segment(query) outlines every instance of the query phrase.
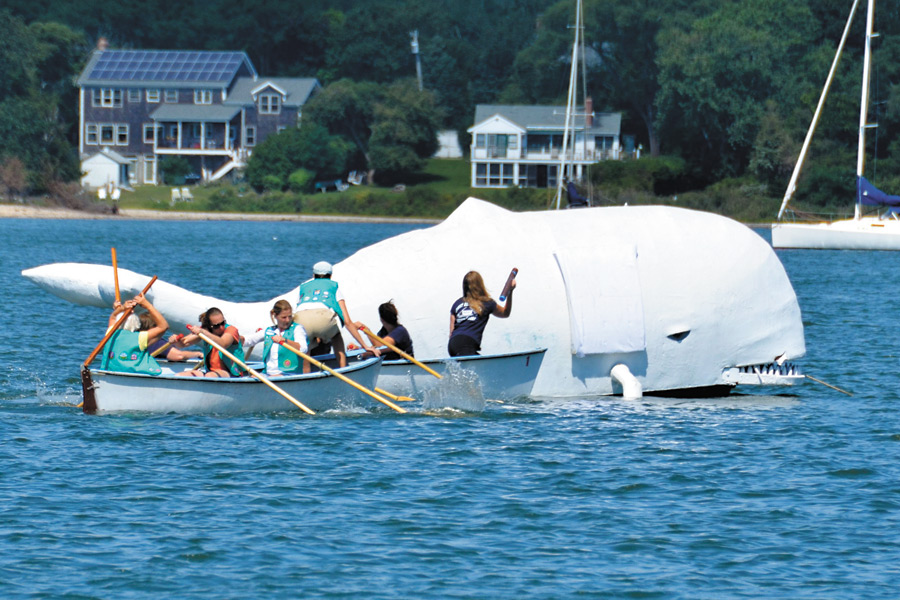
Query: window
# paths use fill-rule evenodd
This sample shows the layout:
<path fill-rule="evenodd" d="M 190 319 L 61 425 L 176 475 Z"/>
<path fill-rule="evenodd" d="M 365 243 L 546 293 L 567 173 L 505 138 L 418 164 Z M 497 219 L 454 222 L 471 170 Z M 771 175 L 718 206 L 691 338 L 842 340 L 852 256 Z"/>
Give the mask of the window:
<path fill-rule="evenodd" d="M 281 111 L 281 99 L 279 95 L 275 94 L 262 94 L 259 98 L 259 110 L 260 114 L 279 114 Z"/>
<path fill-rule="evenodd" d="M 195 122 L 191 124 L 191 133 L 192 137 L 199 139 L 202 135 L 202 128 L 201 123 Z"/>
<path fill-rule="evenodd" d="M 246 146 L 254 146 L 256 141 L 256 127 L 248 126 L 246 129 Z"/>
<path fill-rule="evenodd" d="M 122 107 L 123 90 L 114 88 L 97 88 L 92 90 L 92 106 L 96 107 L 113 108 Z"/>
<path fill-rule="evenodd" d="M 486 147 L 486 135 L 484 134 L 476 134 L 476 148 L 483 149 Z"/>
<path fill-rule="evenodd" d="M 97 145 L 99 141 L 99 128 L 98 124 L 94 123 L 86 123 L 85 140 L 86 145 Z"/>
<path fill-rule="evenodd" d="M 139 103 L 141 100 L 141 90 L 136 88 L 129 88 L 127 94 L 127 98 L 129 103 Z"/>
<path fill-rule="evenodd" d="M 148 103 L 160 103 L 160 89 L 146 89 L 146 99 Z"/>
<path fill-rule="evenodd" d="M 144 124 L 143 129 L 143 139 L 144 143 L 149 144 L 153 144 L 157 138 L 161 139 L 163 134 L 163 130 L 162 126 L 151 124 Z"/>
<path fill-rule="evenodd" d="M 165 89 L 164 99 L 165 103 L 178 103 L 178 90 L 174 89 Z"/>
<path fill-rule="evenodd" d="M 100 144 L 114 144 L 115 126 L 110 124 L 104 124 L 100 126 Z"/>
<path fill-rule="evenodd" d="M 129 137 L 129 126 L 126 124 L 116 125 L 116 144 L 118 145 L 127 146 Z"/>
<path fill-rule="evenodd" d="M 516 135 L 509 135 L 508 138 L 508 148 L 512 150 L 514 150 L 518 148 L 518 136 Z"/>
<path fill-rule="evenodd" d="M 483 163 L 476 163 L 476 186 L 487 186 L 487 165 Z"/>
<path fill-rule="evenodd" d="M 151 157 L 144 157 L 144 183 L 156 183 L 156 162 L 155 158 Z"/>
<path fill-rule="evenodd" d="M 209 89 L 194 89 L 194 104 L 213 104 L 213 90 Z"/>
<path fill-rule="evenodd" d="M 278 126 L 276 130 L 276 133 L 280 133 L 286 129 L 286 126 L 285 126 L 281 125 L 283 126 Z"/>

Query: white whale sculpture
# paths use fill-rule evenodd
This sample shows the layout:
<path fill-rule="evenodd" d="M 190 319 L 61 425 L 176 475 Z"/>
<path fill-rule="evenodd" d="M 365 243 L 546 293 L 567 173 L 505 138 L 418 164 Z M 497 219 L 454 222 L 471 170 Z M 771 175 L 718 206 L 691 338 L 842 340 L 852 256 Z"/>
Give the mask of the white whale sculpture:
<path fill-rule="evenodd" d="M 778 365 L 806 354 L 800 309 L 786 273 L 770 245 L 744 225 L 718 215 L 670 207 L 644 206 L 515 213 L 471 197 L 439 225 L 398 235 L 362 249 L 334 266 L 334 279 L 339 282 L 355 320 L 377 325 L 377 305 L 392 298 L 415 342 L 417 357 L 445 357 L 451 303 L 460 296 L 462 278 L 468 270 L 479 270 L 495 298 L 513 266 L 519 270 L 511 318 L 491 320 L 484 335 L 482 353 L 499 353 L 543 347 L 548 348 L 532 394 L 539 396 L 574 396 L 622 393 L 622 384 L 610 371 L 623 364 L 645 392 L 706 388 L 743 383 L 792 383 L 778 380 Z M 211 305 L 221 307 L 229 322 L 247 333 L 269 323 L 268 312 L 278 297 L 297 302 L 297 289 L 263 302 L 236 303 L 197 294 L 159 280 L 147 296 L 177 331 Z M 57 263 L 24 270 L 23 275 L 47 291 L 77 304 L 111 308 L 114 292 L 111 266 Z M 123 296 L 139 292 L 150 277 L 122 269 L 118 270 Z"/>

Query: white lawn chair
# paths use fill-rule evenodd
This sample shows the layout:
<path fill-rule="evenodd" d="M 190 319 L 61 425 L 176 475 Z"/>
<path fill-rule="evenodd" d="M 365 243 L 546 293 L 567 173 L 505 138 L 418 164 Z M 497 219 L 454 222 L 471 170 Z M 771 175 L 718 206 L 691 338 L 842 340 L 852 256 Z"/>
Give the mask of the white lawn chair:
<path fill-rule="evenodd" d="M 189 188 L 185 187 L 184 187 L 182 188 L 181 189 L 181 197 L 183 201 L 190 202 L 194 199 L 191 193 Z"/>
<path fill-rule="evenodd" d="M 176 202 L 180 201 L 182 198 L 181 190 L 177 188 L 172 188 L 171 193 L 171 197 L 170 206 L 174 206 Z"/>

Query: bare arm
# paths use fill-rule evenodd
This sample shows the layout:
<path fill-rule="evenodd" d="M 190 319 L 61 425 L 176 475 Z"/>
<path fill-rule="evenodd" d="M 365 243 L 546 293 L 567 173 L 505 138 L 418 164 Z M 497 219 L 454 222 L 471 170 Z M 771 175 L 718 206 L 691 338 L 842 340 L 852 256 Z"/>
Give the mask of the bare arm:
<path fill-rule="evenodd" d="M 380 352 L 365 341 L 359 331 L 357 324 L 353 322 L 349 314 L 345 301 L 343 299 L 339 302 L 345 318 L 344 326 L 349 331 L 356 341 L 360 343 L 360 347 L 367 351 L 372 352 L 377 356 L 380 356 Z"/>
<path fill-rule="evenodd" d="M 497 304 L 492 313 L 495 316 L 499 318 L 506 318 L 510 316 L 513 302 L 513 293 L 516 286 L 516 282 L 514 278 L 511 282 L 508 296 L 504 305 Z"/>
<path fill-rule="evenodd" d="M 156 325 L 148 330 L 148 344 L 152 344 L 162 336 L 168 328 L 168 323 L 161 313 L 142 295 L 135 296 L 135 302 L 145 308 Z"/>

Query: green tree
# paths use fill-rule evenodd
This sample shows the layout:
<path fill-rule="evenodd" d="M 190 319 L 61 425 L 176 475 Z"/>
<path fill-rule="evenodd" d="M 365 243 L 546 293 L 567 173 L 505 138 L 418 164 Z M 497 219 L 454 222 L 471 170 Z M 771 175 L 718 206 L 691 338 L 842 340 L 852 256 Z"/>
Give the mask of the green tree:
<path fill-rule="evenodd" d="M 299 128 L 290 128 L 269 137 L 254 150 L 247 167 L 247 179 L 256 189 L 271 188 L 275 177 L 281 182 L 280 189 L 291 182 L 291 175 L 299 169 L 303 169 L 313 174 L 313 177 L 328 176 L 338 176 L 346 170 L 349 158 L 353 150 L 350 144 L 338 136 L 331 134 L 322 126 L 310 121 L 305 116 L 303 125 Z"/>
<path fill-rule="evenodd" d="M 328 86 L 308 103 L 304 110 L 304 119 L 322 126 L 332 134 L 340 136 L 356 147 L 357 153 L 354 162 L 365 167 L 368 173 L 368 182 L 372 184 L 376 169 L 384 168 L 389 177 L 421 169 L 421 160 L 433 154 L 437 147 L 436 135 L 440 120 L 440 113 L 430 92 L 419 92 L 412 81 L 401 81 L 388 86 L 367 82 L 355 82 L 345 79 Z"/>

